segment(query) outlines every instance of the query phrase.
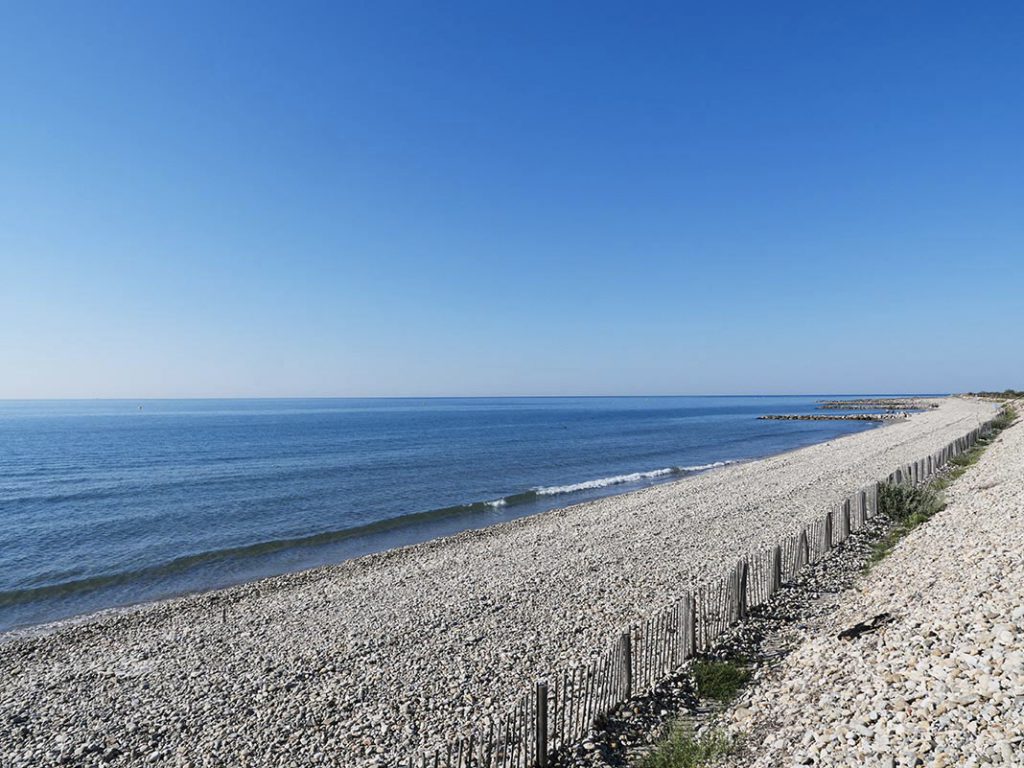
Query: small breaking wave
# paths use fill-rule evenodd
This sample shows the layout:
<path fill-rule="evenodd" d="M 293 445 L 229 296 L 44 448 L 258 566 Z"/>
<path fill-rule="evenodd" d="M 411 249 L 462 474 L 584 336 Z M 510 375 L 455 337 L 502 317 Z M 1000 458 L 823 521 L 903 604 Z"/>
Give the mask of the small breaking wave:
<path fill-rule="evenodd" d="M 560 486 L 539 487 L 532 490 L 539 496 L 545 496 L 558 495 L 602 488 L 624 484 L 635 483 L 675 475 L 680 476 L 727 465 L 736 462 L 731 461 L 719 461 L 707 464 L 689 466 L 671 467 L 642 472 L 637 472 L 607 477 Z"/>
<path fill-rule="evenodd" d="M 691 474 L 735 463 L 730 460 L 700 465 L 673 467 L 613 476 L 566 485 L 534 488 L 489 501 L 479 501 L 407 514 L 351 527 L 313 533 L 309 535 L 268 540 L 186 555 L 142 568 L 89 576 L 40 585 L 26 585 L 5 590 L 0 587 L 0 609 L 41 600 L 66 598 L 76 594 L 148 582 L 156 582 L 220 562 L 272 555 L 284 550 L 324 546 L 366 535 L 385 532 L 415 524 L 428 524 L 432 521 L 476 513 L 493 513 L 499 509 L 538 502 L 541 498 Z"/>

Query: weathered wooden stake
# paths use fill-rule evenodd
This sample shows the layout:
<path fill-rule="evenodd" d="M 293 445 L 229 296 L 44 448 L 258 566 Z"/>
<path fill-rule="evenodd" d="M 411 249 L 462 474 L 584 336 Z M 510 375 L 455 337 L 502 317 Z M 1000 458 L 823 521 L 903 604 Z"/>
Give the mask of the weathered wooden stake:
<path fill-rule="evenodd" d="M 736 619 L 741 621 L 747 618 L 747 601 L 748 565 L 746 558 L 738 562 L 736 573 Z"/>
<path fill-rule="evenodd" d="M 536 755 L 538 768 L 547 768 L 548 740 L 548 685 L 546 681 L 538 681 L 536 687 Z"/>
<path fill-rule="evenodd" d="M 632 696 L 633 687 L 632 656 L 632 641 L 631 632 L 627 630 L 623 633 L 621 638 L 622 654 L 622 662 L 624 674 L 624 699 L 629 700 Z"/>
<path fill-rule="evenodd" d="M 832 513 L 831 511 L 826 514 L 824 521 L 824 530 L 822 539 L 823 543 L 823 552 L 829 552 L 832 547 Z"/>
<path fill-rule="evenodd" d="M 689 659 L 696 655 L 697 645 L 697 621 L 696 596 L 692 594 L 687 594 L 686 598 L 685 607 L 686 614 L 684 620 L 686 625 L 687 639 L 686 655 Z"/>
<path fill-rule="evenodd" d="M 844 541 L 849 538 L 851 530 L 851 522 L 850 501 L 845 501 L 843 506 L 841 523 L 842 539 Z"/>
<path fill-rule="evenodd" d="M 771 588 L 771 594 L 773 595 L 781 589 L 782 581 L 782 550 L 780 546 L 776 546 L 773 551 L 772 555 Z"/>

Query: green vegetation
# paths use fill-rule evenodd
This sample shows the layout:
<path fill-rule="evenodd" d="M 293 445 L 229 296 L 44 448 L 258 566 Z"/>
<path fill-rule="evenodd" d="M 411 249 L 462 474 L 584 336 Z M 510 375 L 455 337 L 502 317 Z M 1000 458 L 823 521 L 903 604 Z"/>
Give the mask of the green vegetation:
<path fill-rule="evenodd" d="M 688 722 L 679 720 L 673 727 L 668 737 L 651 753 L 645 756 L 638 764 L 638 768 L 694 768 L 710 764 L 730 754 L 734 744 L 729 736 L 719 730 L 696 736 Z"/>
<path fill-rule="evenodd" d="M 944 508 L 945 502 L 936 482 L 924 486 L 913 486 L 890 484 L 882 486 L 879 498 L 880 510 L 894 521 L 894 526 L 883 538 L 873 544 L 872 551 L 866 569 L 888 555 L 899 540 L 916 527 Z"/>
<path fill-rule="evenodd" d="M 941 496 L 931 484 L 917 486 L 894 484 L 887 484 L 882 487 L 879 499 L 879 505 L 882 512 L 898 523 L 919 524 L 941 509 L 943 504 Z"/>
<path fill-rule="evenodd" d="M 926 485 L 918 486 L 887 484 L 880 489 L 879 504 L 881 511 L 893 520 L 894 526 L 886 536 L 874 544 L 867 568 L 887 556 L 901 538 L 945 507 L 942 491 L 980 459 L 981 455 L 996 436 L 1015 421 L 1017 413 L 1011 405 L 1005 404 L 992 422 L 989 432 L 967 451 L 951 459 L 947 471 Z"/>
<path fill-rule="evenodd" d="M 672 728 L 665 740 L 639 762 L 638 768 L 692 768 L 708 765 L 729 754 L 733 748 L 733 740 L 722 731 L 715 730 L 698 736 L 694 734 L 691 722 L 687 719 L 679 719 Z M 723 706 L 732 700 L 749 679 L 750 673 L 740 661 L 698 659 L 693 663 L 691 670 L 697 693 L 703 699 L 712 700 Z"/>
<path fill-rule="evenodd" d="M 750 674 L 748 670 L 735 661 L 722 661 L 696 660 L 693 665 L 691 671 L 695 682 L 697 693 L 701 698 L 714 700 L 722 704 L 729 703 L 749 679 Z"/>
<path fill-rule="evenodd" d="M 952 459 L 946 471 L 927 484 L 917 486 L 890 484 L 882 485 L 879 498 L 880 510 L 893 521 L 893 527 L 887 536 L 875 544 L 868 567 L 886 556 L 901 538 L 945 507 L 942 491 L 976 462 L 997 434 L 1015 422 L 1018 415 L 1010 404 L 1005 404 L 987 432 L 971 449 Z M 675 723 L 668 735 L 652 752 L 641 759 L 636 768 L 699 768 L 712 765 L 731 754 L 736 746 L 734 740 L 722 730 L 713 730 L 697 737 L 689 720 L 681 719 Z M 697 659 L 691 668 L 697 694 L 703 699 L 714 701 L 721 705 L 727 705 L 748 681 L 751 674 L 740 660 L 719 660 Z"/>
<path fill-rule="evenodd" d="M 993 420 L 992 426 L 993 430 L 993 436 L 1013 424 L 1017 417 L 1016 409 L 1011 404 L 1004 404 L 999 413 Z"/>
<path fill-rule="evenodd" d="M 1011 399 L 1024 398 L 1024 391 L 1011 389 L 1007 389 L 1001 392 L 974 392 L 966 393 L 970 396 L 998 399 Z"/>

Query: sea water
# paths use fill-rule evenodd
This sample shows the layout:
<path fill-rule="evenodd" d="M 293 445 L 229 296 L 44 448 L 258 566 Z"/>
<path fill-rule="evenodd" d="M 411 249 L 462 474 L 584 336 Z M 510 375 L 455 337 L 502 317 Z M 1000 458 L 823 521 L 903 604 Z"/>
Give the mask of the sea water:
<path fill-rule="evenodd" d="M 558 398 L 0 401 L 0 631 L 100 609 L 232 584 L 345 559 L 678 478 L 724 464 L 760 457 L 872 428 L 869 422 L 757 420 L 764 413 L 813 413 L 819 397 Z"/>

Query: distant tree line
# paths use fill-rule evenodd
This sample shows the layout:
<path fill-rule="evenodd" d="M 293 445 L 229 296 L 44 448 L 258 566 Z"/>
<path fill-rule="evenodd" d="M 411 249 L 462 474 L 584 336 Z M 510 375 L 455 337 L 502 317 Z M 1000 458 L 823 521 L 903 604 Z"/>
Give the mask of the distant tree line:
<path fill-rule="evenodd" d="M 1007 389 L 1001 392 L 991 392 L 987 391 L 975 392 L 968 392 L 968 396 L 1004 399 L 1015 399 L 1024 397 L 1024 391 L 1012 389 Z"/>

